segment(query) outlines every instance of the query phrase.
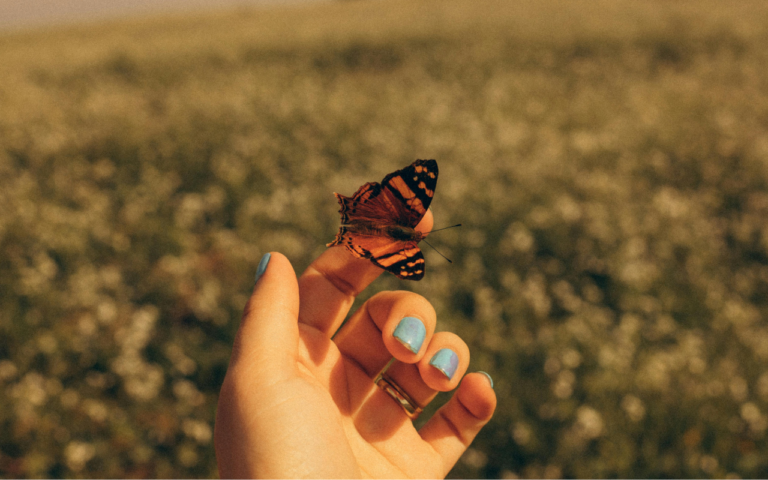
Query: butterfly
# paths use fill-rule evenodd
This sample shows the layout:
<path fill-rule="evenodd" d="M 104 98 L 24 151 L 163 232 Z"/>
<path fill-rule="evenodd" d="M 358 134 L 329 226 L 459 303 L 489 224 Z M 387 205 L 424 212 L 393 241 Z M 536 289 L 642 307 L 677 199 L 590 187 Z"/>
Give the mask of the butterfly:
<path fill-rule="evenodd" d="M 376 265 L 402 279 L 419 280 L 423 278 L 425 270 L 425 260 L 417 244 L 427 235 L 415 230 L 430 205 L 435 190 L 438 174 L 438 166 L 436 160 L 417 160 L 410 165 L 385 176 L 381 183 L 371 182 L 360 187 L 351 198 L 334 192 L 340 205 L 341 225 L 334 241 L 326 246 L 342 245 L 356 257 L 369 259 Z"/>

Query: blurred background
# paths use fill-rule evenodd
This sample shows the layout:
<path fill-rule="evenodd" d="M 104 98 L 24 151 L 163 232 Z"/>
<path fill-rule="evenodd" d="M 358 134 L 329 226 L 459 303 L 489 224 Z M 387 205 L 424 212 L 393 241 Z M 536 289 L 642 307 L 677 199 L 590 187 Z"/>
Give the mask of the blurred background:
<path fill-rule="evenodd" d="M 345 194 L 419 158 L 438 158 L 441 175 L 432 207 L 437 227 L 462 222 L 465 227 L 436 234 L 433 243 L 454 262 L 452 266 L 426 248 L 428 274 L 417 284 L 382 275 L 358 302 L 383 289 L 411 289 L 434 302 L 441 328 L 461 334 L 472 350 L 471 369 L 491 372 L 499 400 L 498 412 L 451 473 L 451 477 L 768 477 L 768 68 L 768 5 L 764 2 L 584 0 L 386 0 L 254 5 L 32 28 L 33 20 L 7 22 L 0 34 L 0 477 L 216 477 L 212 437 L 215 406 L 237 324 L 262 254 L 273 249 L 288 255 L 299 273 L 324 250 L 339 226 L 334 190 Z"/>

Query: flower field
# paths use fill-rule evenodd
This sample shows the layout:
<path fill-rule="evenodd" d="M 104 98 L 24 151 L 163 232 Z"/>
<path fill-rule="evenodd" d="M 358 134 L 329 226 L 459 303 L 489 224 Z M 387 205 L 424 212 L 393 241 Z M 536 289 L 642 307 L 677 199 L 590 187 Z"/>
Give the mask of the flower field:
<path fill-rule="evenodd" d="M 500 403 L 496 415 L 452 472 L 451 477 L 767 477 L 768 473 L 768 46 L 768 6 L 762 2 L 583 0 L 389 1 L 340 2 L 0 34 L 0 477 L 216 477 L 212 438 L 216 401 L 237 326 L 261 256 L 270 250 L 285 253 L 299 273 L 331 242 L 339 225 L 334 191 L 346 194 L 420 158 L 437 158 L 441 173 L 432 207 L 436 226 L 464 225 L 429 238 L 454 264 L 424 246 L 428 274 L 417 284 L 382 275 L 357 303 L 384 289 L 410 289 L 429 298 L 438 312 L 438 329 L 454 331 L 469 343 L 472 369 L 491 373 Z"/>

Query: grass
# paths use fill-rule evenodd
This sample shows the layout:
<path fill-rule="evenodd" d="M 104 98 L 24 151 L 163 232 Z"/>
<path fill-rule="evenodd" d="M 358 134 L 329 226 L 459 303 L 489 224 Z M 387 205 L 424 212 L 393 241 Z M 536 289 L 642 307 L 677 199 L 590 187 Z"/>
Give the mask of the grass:
<path fill-rule="evenodd" d="M 452 477 L 763 477 L 767 475 L 768 349 L 768 91 L 768 8 L 763 3 L 590 1 L 348 2 L 135 21 L 0 36 L 0 385 L 0 473 L 10 477 L 199 477 L 216 475 L 211 436 L 216 399 L 237 323 L 262 253 L 283 251 L 300 273 L 334 236 L 338 219 L 332 191 L 347 193 L 419 158 L 437 158 L 442 172 L 433 207 L 437 225 L 465 224 L 434 239 L 454 265 L 427 251 L 428 275 L 417 285 L 382 276 L 361 300 L 382 289 L 407 288 L 426 296 L 437 308 L 440 328 L 460 333 L 472 350 L 471 368 L 491 372 L 500 401 L 498 413 L 453 471 Z"/>

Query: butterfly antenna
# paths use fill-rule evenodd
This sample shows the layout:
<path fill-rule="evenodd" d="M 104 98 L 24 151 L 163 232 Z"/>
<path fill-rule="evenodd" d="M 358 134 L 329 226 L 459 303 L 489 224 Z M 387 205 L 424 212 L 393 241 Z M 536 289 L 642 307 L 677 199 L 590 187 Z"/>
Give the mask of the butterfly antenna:
<path fill-rule="evenodd" d="M 450 263 L 452 264 L 453 262 L 438 250 L 425 239 L 421 239 L 441 256 Z M 427 233 L 433 233 L 439 231 L 448 229 L 462 226 L 462 224 L 457 224 L 448 227 L 444 227 L 436 230 L 433 230 Z"/>
<path fill-rule="evenodd" d="M 453 262 L 443 254 L 439 251 L 433 246 L 425 239 L 421 240 L 423 241 L 428 245 L 441 256 L 450 263 L 452 264 Z"/>
<path fill-rule="evenodd" d="M 457 224 L 455 225 L 441 228 L 436 230 L 432 230 L 429 232 L 427 233 L 433 233 L 439 231 L 448 229 L 462 226 L 462 224 Z"/>

